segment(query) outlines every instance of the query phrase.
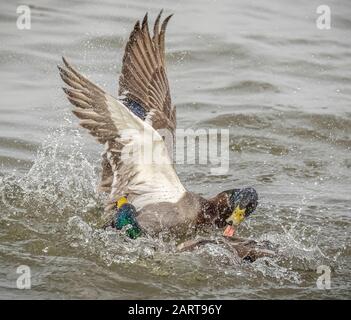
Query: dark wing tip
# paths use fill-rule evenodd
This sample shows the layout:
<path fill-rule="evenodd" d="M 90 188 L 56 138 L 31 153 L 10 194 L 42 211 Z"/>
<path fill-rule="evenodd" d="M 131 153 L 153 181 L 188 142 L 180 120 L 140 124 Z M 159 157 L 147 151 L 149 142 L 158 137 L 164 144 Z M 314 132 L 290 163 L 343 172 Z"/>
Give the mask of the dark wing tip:
<path fill-rule="evenodd" d="M 59 65 L 57 65 L 57 67 L 59 71 L 60 77 L 64 80 L 63 78 L 65 74 L 67 74 L 66 70 L 62 67 Z"/>
<path fill-rule="evenodd" d="M 163 30 L 163 33 L 166 29 L 168 23 L 171 18 L 174 14 L 170 14 L 170 15 L 166 17 L 162 24 L 161 29 L 162 32 Z"/>
<path fill-rule="evenodd" d="M 142 24 L 142 28 L 146 27 L 144 26 L 147 25 L 148 21 L 148 13 L 147 11 L 143 19 Z"/>
<path fill-rule="evenodd" d="M 62 87 L 62 89 L 64 92 L 68 97 L 72 97 L 72 90 L 66 87 Z"/>
<path fill-rule="evenodd" d="M 65 66 L 68 67 L 69 67 L 69 64 L 67 60 L 64 56 L 62 56 L 62 60 Z"/>
<path fill-rule="evenodd" d="M 161 18 L 162 12 L 163 14 L 163 10 L 162 8 L 158 15 L 155 21 L 154 26 L 154 37 L 156 37 L 159 32 L 159 23 Z"/>
<path fill-rule="evenodd" d="M 134 27 L 133 31 L 136 32 L 140 30 L 140 22 L 141 21 L 137 20 L 134 26 Z"/>
<path fill-rule="evenodd" d="M 61 67 L 59 69 L 61 73 L 66 74 L 67 74 L 67 71 L 74 73 L 72 74 L 77 74 L 76 71 L 70 64 L 64 56 L 62 56 L 62 60 L 66 69 L 65 69 Z"/>

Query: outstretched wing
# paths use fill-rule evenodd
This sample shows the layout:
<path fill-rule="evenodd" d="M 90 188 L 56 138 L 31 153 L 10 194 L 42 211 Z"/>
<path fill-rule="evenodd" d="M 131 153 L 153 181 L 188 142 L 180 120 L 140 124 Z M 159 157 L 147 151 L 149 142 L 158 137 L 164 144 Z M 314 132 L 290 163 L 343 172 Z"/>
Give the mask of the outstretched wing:
<path fill-rule="evenodd" d="M 175 107 L 172 108 L 169 85 L 166 73 L 165 60 L 165 32 L 168 22 L 172 15 L 168 16 L 160 25 L 162 10 L 156 19 L 153 30 L 153 36 L 151 37 L 148 27 L 148 16 L 146 14 L 141 24 L 137 21 L 127 43 L 123 60 L 121 75 L 119 81 L 119 96 L 124 98 L 123 102 L 126 106 L 143 120 L 148 119 L 155 130 L 164 129 L 169 130 L 172 136 L 176 126 L 176 122 Z"/>
<path fill-rule="evenodd" d="M 59 67 L 61 78 L 69 87 L 64 89 L 68 99 L 74 106 L 73 112 L 80 120 L 80 125 L 88 130 L 101 143 L 105 144 L 106 150 L 104 160 L 111 168 L 113 174 L 112 178 L 112 186 L 108 203 L 105 210 L 108 211 L 120 196 L 127 195 L 129 200 L 136 206 L 138 211 L 148 204 L 162 202 L 176 202 L 185 194 L 185 189 L 181 183 L 172 165 L 163 139 L 151 126 L 149 120 L 143 121 L 128 110 L 126 106 L 83 76 L 64 59 L 65 67 Z"/>

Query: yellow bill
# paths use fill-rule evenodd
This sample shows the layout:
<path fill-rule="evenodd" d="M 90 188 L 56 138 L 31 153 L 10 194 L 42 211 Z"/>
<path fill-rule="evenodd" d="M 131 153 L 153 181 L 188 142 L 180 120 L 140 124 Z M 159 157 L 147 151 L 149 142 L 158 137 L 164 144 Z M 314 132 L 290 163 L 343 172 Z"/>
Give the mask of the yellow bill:
<path fill-rule="evenodd" d="M 245 207 L 244 209 L 240 209 L 240 208 L 238 205 L 232 213 L 230 217 L 226 219 L 227 224 L 228 223 L 232 222 L 233 225 L 239 225 L 245 218 Z"/>
<path fill-rule="evenodd" d="M 125 197 L 121 197 L 121 199 L 120 197 L 116 203 L 117 207 L 117 208 L 121 208 L 124 204 L 128 202 L 127 198 Z"/>

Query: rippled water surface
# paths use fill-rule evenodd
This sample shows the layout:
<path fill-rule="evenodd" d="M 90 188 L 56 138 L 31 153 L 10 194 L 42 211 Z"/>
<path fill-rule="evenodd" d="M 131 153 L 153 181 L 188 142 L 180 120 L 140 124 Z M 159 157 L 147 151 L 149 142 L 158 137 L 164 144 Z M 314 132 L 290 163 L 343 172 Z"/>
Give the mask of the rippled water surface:
<path fill-rule="evenodd" d="M 1 0 L 0 27 L 0 298 L 217 298 L 221 299 L 258 298 L 351 298 L 350 268 L 351 186 L 351 5 L 349 1 L 328 1 L 331 8 L 331 30 L 321 30 L 316 27 L 318 1 L 143 1 L 139 0 L 125 1 L 108 0 L 98 1 L 25 1 L 32 9 L 32 30 L 17 30 L 16 23 L 17 2 Z M 209 244 L 194 252 L 176 253 L 174 240 L 143 238 L 132 241 L 112 231 L 98 229 L 104 198 L 95 191 L 100 171 L 99 156 L 102 149 L 85 131 L 79 129 L 61 89 L 62 84 L 56 68 L 62 54 L 66 56 L 85 74 L 115 95 L 123 51 L 131 26 L 148 11 L 152 19 L 162 7 L 166 13 L 175 13 L 169 25 L 167 37 L 167 62 L 173 100 L 177 107 L 178 128 L 228 128 L 230 132 L 230 170 L 226 176 L 210 176 L 210 165 L 177 165 L 180 178 L 189 190 L 208 196 L 233 187 L 252 185 L 259 191 L 260 203 L 255 215 L 238 231 L 241 236 L 270 241 L 277 245 L 281 254 L 278 259 L 265 258 L 250 264 L 239 263 L 229 251 L 219 245 Z M 18 265 L 29 265 L 32 273 L 32 290 L 18 290 L 16 286 Z M 331 290 L 317 289 L 317 269 L 321 264 L 331 267 Z M 221 231 L 214 231 L 212 238 L 220 237 Z"/>

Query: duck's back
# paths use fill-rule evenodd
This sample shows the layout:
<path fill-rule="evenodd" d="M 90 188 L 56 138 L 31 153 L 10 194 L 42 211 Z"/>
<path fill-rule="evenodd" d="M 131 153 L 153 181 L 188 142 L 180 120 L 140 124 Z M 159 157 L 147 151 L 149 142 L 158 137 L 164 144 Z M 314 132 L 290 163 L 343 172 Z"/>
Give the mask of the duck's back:
<path fill-rule="evenodd" d="M 186 192 L 183 198 L 180 199 L 177 203 L 163 202 L 152 205 L 147 205 L 138 213 L 137 218 L 138 222 L 145 231 L 151 234 L 157 233 L 164 230 L 169 230 L 173 231 L 186 225 L 188 229 L 190 225 L 195 225 L 202 208 L 202 204 L 206 200 L 196 194 L 190 192 Z"/>

